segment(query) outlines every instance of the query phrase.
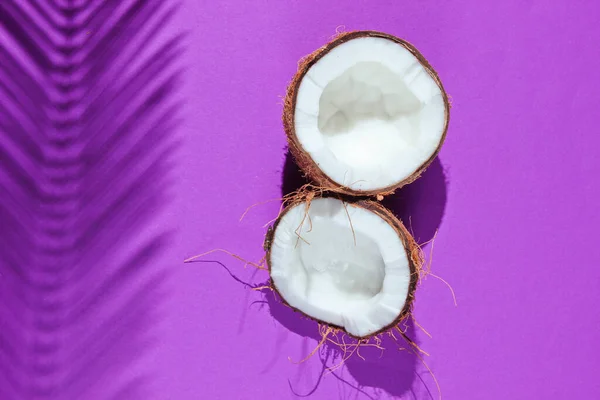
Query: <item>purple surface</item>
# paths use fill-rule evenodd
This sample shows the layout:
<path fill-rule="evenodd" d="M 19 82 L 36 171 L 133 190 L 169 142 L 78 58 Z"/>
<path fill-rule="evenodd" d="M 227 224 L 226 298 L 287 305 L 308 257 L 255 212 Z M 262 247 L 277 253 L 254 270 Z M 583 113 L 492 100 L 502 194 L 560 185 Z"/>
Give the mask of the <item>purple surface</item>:
<path fill-rule="evenodd" d="M 435 373 L 446 399 L 577 399 L 600 397 L 598 349 L 600 315 L 597 311 L 600 255 L 597 243 L 599 180 L 597 113 L 600 107 L 597 45 L 600 39 L 600 3 L 592 1 L 519 1 L 485 2 L 475 0 L 447 2 L 315 2 L 237 2 L 224 5 L 185 3 L 182 24 L 190 29 L 188 59 L 186 141 L 181 157 L 180 205 L 176 213 L 181 222 L 180 257 L 188 256 L 221 246 L 253 260 L 261 258 L 262 225 L 278 214 L 278 202 L 256 207 L 240 224 L 239 217 L 249 205 L 280 196 L 285 141 L 280 120 L 281 98 L 300 58 L 325 43 L 339 24 L 349 29 L 375 29 L 395 34 L 415 44 L 437 69 L 453 101 L 448 137 L 440 157 L 448 184 L 440 189 L 438 173 L 430 177 L 431 187 L 422 184 L 411 204 L 413 224 L 429 239 L 431 229 L 442 208 L 443 216 L 435 244 L 433 270 L 452 284 L 459 303 L 455 309 L 448 289 L 438 280 L 428 278 L 417 293 L 416 316 L 434 338 L 417 333 L 420 345 L 432 355 L 425 360 Z M 269 308 L 249 304 L 263 297 L 241 286 L 216 264 L 175 265 L 176 274 L 171 302 L 170 330 L 164 340 L 163 397 L 188 400 L 203 394 L 209 398 L 295 398 L 290 389 L 307 394 L 316 384 L 322 365 L 317 358 L 299 366 L 288 362 L 288 355 L 297 361 L 317 344 L 313 333 L 305 323 L 270 316 Z M 436 399 L 436 388 L 425 369 L 400 355 L 386 355 L 383 364 L 338 371 L 350 384 L 379 385 L 361 388 L 372 398 L 390 398 L 404 391 L 404 398 L 430 398 L 419 377 L 412 382 L 414 394 L 405 391 L 407 370 L 415 369 Z M 323 377 L 311 399 L 370 398 L 331 375 Z M 208 256 L 226 264 L 238 276 L 249 280 L 252 272 L 228 257 Z"/>
<path fill-rule="evenodd" d="M 308 393 L 311 399 L 437 399 L 438 392 L 430 374 L 415 355 L 390 348 L 382 355 L 365 351 L 366 362 L 355 357 L 333 374 L 324 373 L 319 355 L 300 365 L 292 363 L 308 355 L 318 342 L 317 325 L 292 313 L 268 293 L 250 290 L 243 282 L 260 283 L 267 277 L 222 254 L 209 255 L 200 263 L 182 264 L 183 258 L 219 247 L 256 261 L 262 257 L 263 225 L 278 214 L 278 200 L 255 207 L 241 223 L 238 219 L 249 205 L 278 198 L 297 183 L 297 173 L 286 158 L 281 112 L 286 85 L 296 71 L 297 60 L 327 42 L 337 28 L 382 30 L 412 42 L 436 68 L 453 102 L 447 140 L 439 158 L 421 180 L 404 189 L 387 204 L 407 220 L 422 243 L 436 235 L 432 271 L 452 284 L 458 301 L 456 308 L 446 285 L 430 276 L 418 289 L 415 316 L 433 338 L 410 326 L 408 331 L 431 356 L 423 357 L 439 381 L 444 399 L 600 399 L 599 350 L 600 251 L 597 242 L 600 161 L 598 151 L 600 4 L 596 1 L 362 1 L 258 1 L 216 2 L 185 0 L 172 20 L 162 20 L 155 35 L 148 27 L 162 15 L 149 9 L 159 2 L 120 2 L 139 10 L 126 22 L 111 21 L 116 1 L 81 2 L 85 7 L 61 1 L 0 1 L 1 106 L 0 191 L 0 399 L 291 399 Z M 102 26 L 114 26 L 116 33 L 93 56 L 82 61 L 74 56 L 87 48 L 72 42 L 74 24 L 81 34 L 102 35 Z M 50 161 L 22 140 L 28 131 L 59 160 L 74 160 L 81 173 L 66 174 L 73 165 L 47 170 Z M 118 113 L 137 109 L 135 99 L 146 99 L 144 111 L 162 121 L 154 131 L 140 112 L 126 130 L 118 131 Z M 8 54 L 32 54 L 40 82 L 26 81 L 27 69 L 7 67 Z M 61 208 L 32 189 L 35 179 L 65 198 L 75 197 L 75 208 Z M 175 137 L 182 139 L 173 163 L 142 164 L 141 160 L 166 160 L 156 143 L 174 143 Z M 139 142 L 136 151 L 112 150 L 102 142 L 112 136 Z M 124 61 L 133 56 L 155 61 L 151 76 L 133 73 L 139 65 Z M 171 64 L 184 65 L 181 90 L 171 94 Z M 177 134 L 173 133 L 168 103 L 183 98 Z M 68 97 L 90 88 L 107 88 L 97 104 L 87 97 Z M 182 32 L 187 51 L 180 56 L 176 45 L 160 46 Z M 118 210 L 132 219 L 107 219 L 102 225 L 94 219 L 100 210 L 116 216 Z M 108 6 L 94 10 L 92 22 L 71 18 L 100 3 Z M 126 177 L 140 184 L 119 203 L 114 196 L 126 190 Z M 167 177 L 174 177 L 173 201 L 164 209 Z M 85 79 L 64 65 L 74 60 L 76 68 L 94 67 Z M 15 160 L 42 174 L 30 179 L 11 161 Z M 323 356 L 328 366 L 338 361 L 340 354 L 329 348 Z M 47 139 L 70 134 L 77 139 L 65 146 Z M 5 93 L 15 82 L 24 84 L 19 98 Z M 125 169 L 117 163 L 128 154 L 135 166 Z M 118 71 L 101 75 L 119 60 L 126 63 Z M 76 153 L 79 145 L 93 137 L 88 152 Z M 163 234 L 176 225 L 175 241 L 168 242 Z M 89 247 L 72 245 L 79 236 L 87 237 Z M 153 87 L 166 80 L 166 89 L 153 96 Z M 19 106 L 30 111 L 9 122 Z M 60 252 L 43 252 L 58 243 Z M 148 38 L 134 43 L 138 31 Z M 115 101 L 114 93 L 127 94 Z"/>

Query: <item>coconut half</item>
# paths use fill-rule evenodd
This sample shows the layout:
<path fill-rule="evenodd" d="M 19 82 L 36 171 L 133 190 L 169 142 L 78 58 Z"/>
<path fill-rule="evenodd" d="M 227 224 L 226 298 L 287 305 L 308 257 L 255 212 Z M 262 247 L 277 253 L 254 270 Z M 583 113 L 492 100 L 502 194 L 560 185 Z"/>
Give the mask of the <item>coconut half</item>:
<path fill-rule="evenodd" d="M 401 321 L 409 313 L 417 282 L 420 265 L 418 249 L 413 239 L 401 222 L 379 203 L 368 201 L 348 204 L 332 197 L 314 199 L 309 203 L 301 201 L 287 207 L 276 222 L 268 238 L 267 259 L 273 287 L 287 304 L 296 310 L 318 321 L 344 330 L 353 337 L 364 338 L 381 332 Z"/>
<path fill-rule="evenodd" d="M 415 47 L 403 40 L 387 34 L 371 31 L 359 31 L 343 34 L 302 61 L 298 71 L 288 89 L 284 109 L 283 120 L 291 151 L 300 167 L 321 186 L 337 189 L 347 194 L 358 195 L 385 194 L 415 180 L 436 156 L 444 140 L 449 120 L 449 102 L 438 75 Z"/>

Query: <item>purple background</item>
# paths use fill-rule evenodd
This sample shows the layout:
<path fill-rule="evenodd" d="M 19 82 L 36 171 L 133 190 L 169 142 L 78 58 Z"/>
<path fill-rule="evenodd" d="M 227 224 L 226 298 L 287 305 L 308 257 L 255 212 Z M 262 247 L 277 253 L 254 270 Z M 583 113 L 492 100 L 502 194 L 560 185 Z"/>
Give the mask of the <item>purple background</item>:
<path fill-rule="evenodd" d="M 182 258 L 221 246 L 255 261 L 261 258 L 262 225 L 278 214 L 278 201 L 256 207 L 240 224 L 239 217 L 250 204 L 280 197 L 285 140 L 280 120 L 282 95 L 299 58 L 325 43 L 340 24 L 348 30 L 376 29 L 400 36 L 415 44 L 436 68 L 452 100 L 450 128 L 440 158 L 447 179 L 446 194 L 432 186 L 430 196 L 447 197 L 436 243 L 432 270 L 453 285 L 459 305 L 454 307 L 449 290 L 439 281 L 429 277 L 417 292 L 416 316 L 433 338 L 417 333 L 421 347 L 431 354 L 426 360 L 438 379 L 445 399 L 600 399 L 599 352 L 600 251 L 597 243 L 599 180 L 598 137 L 600 5 L 597 1 L 470 1 L 446 2 L 421 1 L 235 2 L 224 4 L 185 2 L 180 27 L 190 29 L 187 60 L 185 143 L 180 160 L 179 206 L 174 212 L 181 225 L 178 255 Z M 308 393 L 316 384 L 322 366 L 317 357 L 300 366 L 288 362 L 310 352 L 318 341 L 283 325 L 264 308 L 248 304 L 263 297 L 242 286 L 216 264 L 174 265 L 175 275 L 160 370 L 162 391 L 158 398 L 191 399 L 201 395 L 216 399 L 294 398 L 288 380 L 296 393 Z M 373 370 L 390 378 L 371 378 L 380 388 L 361 388 L 373 398 L 392 398 L 399 393 L 389 381 L 401 381 L 402 357 Z M 369 398 L 330 375 L 323 377 L 312 399 Z M 438 210 L 425 189 L 414 207 L 413 226 L 422 223 L 414 218 L 427 219 L 427 206 Z M 235 260 L 219 256 L 206 257 L 224 262 L 239 278 L 250 279 L 252 272 Z M 429 398 L 420 379 L 416 379 L 405 398 Z M 415 369 L 436 399 L 435 385 L 420 363 Z M 356 386 L 352 373 L 342 369 L 339 374 Z"/>
<path fill-rule="evenodd" d="M 448 287 L 430 276 L 418 289 L 415 316 L 432 337 L 411 326 L 408 332 L 430 356 L 424 358 L 438 379 L 444 399 L 599 399 L 600 250 L 597 244 L 599 177 L 597 113 L 600 108 L 600 3 L 596 1 L 301 1 L 242 1 L 228 2 L 185 0 L 171 19 L 159 0 L 131 1 L 96 0 L 79 2 L 2 0 L 0 4 L 0 90 L 0 189 L 0 399 L 294 399 L 297 393 L 315 399 L 437 399 L 436 383 L 418 358 L 387 343 L 385 355 L 365 351 L 365 362 L 355 356 L 333 374 L 323 373 L 323 365 L 333 366 L 341 356 L 331 347 L 299 366 L 289 361 L 304 358 L 318 343 L 317 325 L 289 311 L 267 292 L 252 291 L 244 282 L 260 285 L 267 277 L 229 257 L 213 253 L 197 263 L 182 264 L 184 258 L 215 248 L 225 248 L 255 262 L 262 258 L 263 225 L 278 215 L 278 200 L 255 207 L 241 223 L 238 219 L 249 205 L 277 198 L 298 183 L 297 172 L 287 158 L 281 116 L 283 95 L 300 58 L 327 42 L 338 28 L 383 30 L 412 42 L 436 68 L 453 102 L 448 137 L 439 157 L 422 178 L 386 202 L 409 223 L 421 243 L 432 238 L 437 229 L 432 271 L 452 284 L 459 304 L 455 307 Z M 126 111 L 134 114 L 122 130 L 119 120 Z M 121 19 L 110 19 L 129 6 L 133 11 Z M 142 73 L 138 66 L 148 59 L 151 66 Z M 168 244 L 165 232 L 173 228 L 175 234 Z M 5 93 L 22 84 L 16 97 Z M 181 143 L 175 155 L 171 153 L 175 139 Z M 33 178 L 18 169 L 21 161 Z M 177 75 L 183 84 L 174 92 Z M 169 176 L 175 188 L 166 191 Z M 166 193 L 173 199 L 163 208 Z M 182 33 L 183 40 L 166 41 Z M 138 184 L 128 191 L 128 179 Z M 31 133 L 34 145 L 24 140 Z"/>

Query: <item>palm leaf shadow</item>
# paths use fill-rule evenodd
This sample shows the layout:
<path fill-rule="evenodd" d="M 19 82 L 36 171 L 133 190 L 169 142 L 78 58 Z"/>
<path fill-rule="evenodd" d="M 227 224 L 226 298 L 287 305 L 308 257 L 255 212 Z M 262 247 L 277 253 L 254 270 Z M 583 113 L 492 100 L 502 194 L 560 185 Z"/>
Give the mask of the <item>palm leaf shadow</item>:
<path fill-rule="evenodd" d="M 45 0 L 30 2 L 10 0 L 0 2 L 0 134 L 0 348 L 0 399 L 56 398 L 148 398 L 146 371 L 139 365 L 152 343 L 167 272 L 162 266 L 163 251 L 170 241 L 170 231 L 159 223 L 161 210 L 168 204 L 173 153 L 178 143 L 174 135 L 178 122 L 177 88 L 180 74 L 179 59 L 182 49 L 182 37 L 168 34 L 164 27 L 169 24 L 177 7 L 173 2 L 158 0 L 91 0 L 80 2 Z"/>

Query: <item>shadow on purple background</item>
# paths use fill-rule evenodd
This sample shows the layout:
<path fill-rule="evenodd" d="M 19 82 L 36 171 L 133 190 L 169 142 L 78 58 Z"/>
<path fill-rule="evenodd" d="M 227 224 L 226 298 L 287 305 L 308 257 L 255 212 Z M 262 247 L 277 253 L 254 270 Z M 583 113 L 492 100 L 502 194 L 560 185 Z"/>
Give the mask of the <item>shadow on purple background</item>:
<path fill-rule="evenodd" d="M 382 203 L 388 208 L 393 211 L 396 216 L 400 218 L 412 233 L 418 243 L 425 243 L 433 238 L 441 223 L 443 218 L 447 197 L 447 179 L 439 157 L 436 157 L 432 163 L 418 180 L 398 190 L 392 195 L 386 197 Z M 309 181 L 303 174 L 295 162 L 289 150 L 285 158 L 282 180 L 282 197 L 298 189 Z"/>
<path fill-rule="evenodd" d="M 357 383 L 353 383 L 342 377 L 338 369 L 331 372 L 331 376 L 350 389 L 344 398 L 352 399 L 361 394 L 371 399 L 387 398 L 391 396 L 400 397 L 410 393 L 413 399 L 433 399 L 435 392 L 431 390 L 419 371 L 421 362 L 409 345 L 396 333 L 397 341 L 384 334 L 381 346 L 386 350 L 384 351 L 374 348 L 362 348 L 360 354 L 364 359 L 355 354 L 344 362 L 344 367 Z M 273 319 L 290 332 L 303 337 L 313 339 L 316 344 L 321 340 L 317 323 L 285 305 L 276 293 L 268 289 L 258 291 L 264 298 L 250 302 L 249 307 L 257 306 L 261 309 L 267 309 Z M 289 382 L 291 392 L 298 397 L 309 397 L 313 394 L 317 395 L 320 383 L 327 378 L 328 373 L 327 369 L 339 364 L 343 357 L 342 351 L 335 345 L 326 344 L 313 358 L 319 358 L 322 366 L 319 376 L 312 384 L 312 388 L 302 391 Z M 254 284 L 241 279 L 223 262 L 215 260 L 195 260 L 191 263 L 216 264 L 223 268 L 232 278 L 247 290 L 264 286 L 267 282 Z M 418 344 L 414 324 L 408 321 L 400 326 L 406 336 Z M 346 343 L 354 343 L 354 339 L 346 339 Z"/>
<path fill-rule="evenodd" d="M 0 258 L 0 399 L 64 399 L 147 398 L 147 374 L 132 366 L 154 346 L 154 328 L 159 321 L 158 309 L 165 299 L 164 282 L 167 274 L 160 260 L 172 236 L 167 228 L 152 226 L 158 213 L 169 201 L 173 152 L 177 145 L 172 134 L 177 124 L 178 106 L 173 99 L 180 73 L 176 66 L 181 50 L 181 37 L 161 38 L 163 27 L 172 18 L 174 9 L 157 0 L 122 2 L 118 12 L 111 1 L 80 4 L 32 3 L 25 8 L 22 2 L 1 1 L 2 26 L 9 34 L 0 51 Z"/>
<path fill-rule="evenodd" d="M 364 360 L 355 354 L 344 362 L 344 366 L 357 384 L 350 383 L 335 371 L 331 374 L 354 391 L 348 398 L 354 398 L 357 391 L 370 398 L 376 399 L 383 395 L 402 396 L 410 392 L 416 398 L 413 386 L 420 383 L 428 393 L 427 385 L 423 381 L 415 382 L 421 379 L 417 372 L 417 368 L 420 364 L 416 355 L 408 349 L 408 345 L 396 334 L 398 342 L 384 335 L 382 346 L 385 352 L 374 348 L 362 348 L 360 353 Z M 321 340 L 316 322 L 300 314 L 284 304 L 272 290 L 263 290 L 264 301 L 259 302 L 267 305 L 271 316 L 289 331 L 301 336 L 310 338 L 317 342 Z M 290 383 L 293 393 L 299 396 L 308 396 L 317 391 L 320 381 L 327 373 L 326 369 L 336 365 L 341 361 L 343 356 L 341 351 L 336 345 L 326 344 L 324 350 L 320 353 L 323 370 L 313 389 L 305 393 L 295 390 Z M 401 327 L 407 336 L 417 343 L 414 324 L 407 323 Z M 433 398 L 429 392 L 428 396 L 419 398 Z M 348 343 L 356 342 L 349 339 Z"/>
<path fill-rule="evenodd" d="M 424 243 L 433 239 L 443 219 L 447 196 L 447 187 L 448 183 L 439 157 L 436 158 L 418 180 L 398 190 L 392 195 L 385 198 L 381 203 L 394 212 L 396 216 L 400 218 L 411 232 L 418 243 Z"/>

